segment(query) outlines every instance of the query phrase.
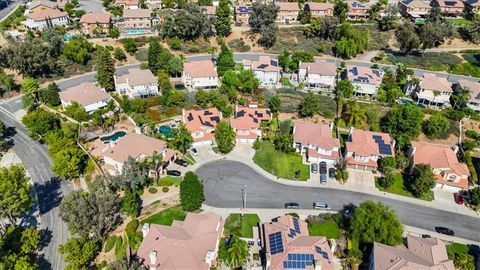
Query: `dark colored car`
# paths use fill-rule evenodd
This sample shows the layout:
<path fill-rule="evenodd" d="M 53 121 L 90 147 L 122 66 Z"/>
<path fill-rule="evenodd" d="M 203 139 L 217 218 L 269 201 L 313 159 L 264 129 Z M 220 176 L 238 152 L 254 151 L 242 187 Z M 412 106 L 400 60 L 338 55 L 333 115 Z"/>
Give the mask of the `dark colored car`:
<path fill-rule="evenodd" d="M 455 235 L 454 231 L 448 228 L 444 227 L 435 227 L 435 231 L 438 233 L 444 234 L 446 235 L 453 236 Z"/>
<path fill-rule="evenodd" d="M 457 204 L 462 205 L 464 204 L 464 199 L 462 195 L 463 194 L 456 192 L 458 193 L 454 193 L 454 199 Z"/>
<path fill-rule="evenodd" d="M 175 164 L 182 165 L 180 166 L 186 167 L 190 164 L 189 163 L 182 159 L 177 159 L 176 161 L 175 159 Z"/>
<path fill-rule="evenodd" d="M 328 171 L 329 178 L 335 178 L 335 169 L 334 168 L 330 168 Z"/>
<path fill-rule="evenodd" d="M 196 148 L 191 148 L 190 151 L 192 154 L 192 155 L 197 156 L 198 154 L 198 152 Z"/>
<path fill-rule="evenodd" d="M 321 174 L 320 177 L 320 183 L 322 184 L 326 184 L 327 182 L 327 175 L 325 174 Z"/>
<path fill-rule="evenodd" d="M 320 161 L 320 173 L 322 174 L 326 174 L 327 172 L 327 166 L 326 162 L 322 161 L 321 163 Z"/>
<path fill-rule="evenodd" d="M 167 175 L 174 176 L 181 176 L 181 172 L 177 170 L 167 170 Z"/>
<path fill-rule="evenodd" d="M 428 234 L 422 234 L 421 237 L 424 238 L 430 238 L 432 237 Z"/>
<path fill-rule="evenodd" d="M 290 203 L 285 203 L 285 208 L 288 209 L 299 209 L 299 204 L 294 202 L 288 202 Z"/>

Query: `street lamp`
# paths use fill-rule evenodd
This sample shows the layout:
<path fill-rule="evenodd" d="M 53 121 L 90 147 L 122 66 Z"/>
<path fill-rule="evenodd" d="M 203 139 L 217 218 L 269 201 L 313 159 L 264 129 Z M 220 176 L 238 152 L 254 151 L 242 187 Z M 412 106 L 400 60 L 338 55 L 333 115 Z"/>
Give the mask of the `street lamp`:
<path fill-rule="evenodd" d="M 247 185 L 244 185 L 244 188 L 242 190 L 242 194 L 243 208 L 246 209 L 247 201 L 246 203 L 247 191 Z"/>

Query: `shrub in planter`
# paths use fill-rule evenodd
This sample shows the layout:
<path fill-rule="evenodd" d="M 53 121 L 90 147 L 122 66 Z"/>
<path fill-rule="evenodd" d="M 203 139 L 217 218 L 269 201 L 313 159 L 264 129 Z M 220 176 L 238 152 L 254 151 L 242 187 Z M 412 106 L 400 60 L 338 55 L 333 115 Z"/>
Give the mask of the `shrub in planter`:
<path fill-rule="evenodd" d="M 162 188 L 162 192 L 167 193 L 169 191 L 169 187 L 165 186 L 163 187 Z"/>
<path fill-rule="evenodd" d="M 155 187 L 151 187 L 148 189 L 149 193 L 153 193 L 151 194 L 157 193 L 157 189 Z"/>

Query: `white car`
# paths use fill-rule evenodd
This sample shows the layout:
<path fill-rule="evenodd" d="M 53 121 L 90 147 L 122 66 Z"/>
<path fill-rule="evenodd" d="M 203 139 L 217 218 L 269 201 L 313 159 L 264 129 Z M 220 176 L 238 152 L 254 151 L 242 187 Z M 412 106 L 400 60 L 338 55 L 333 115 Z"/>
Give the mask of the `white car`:
<path fill-rule="evenodd" d="M 331 210 L 331 208 L 327 203 L 323 202 L 314 202 L 313 204 L 313 208 L 317 210 Z"/>
<path fill-rule="evenodd" d="M 196 148 L 191 148 L 190 151 L 192 155 L 197 156 L 198 154 L 198 150 L 197 152 Z"/>

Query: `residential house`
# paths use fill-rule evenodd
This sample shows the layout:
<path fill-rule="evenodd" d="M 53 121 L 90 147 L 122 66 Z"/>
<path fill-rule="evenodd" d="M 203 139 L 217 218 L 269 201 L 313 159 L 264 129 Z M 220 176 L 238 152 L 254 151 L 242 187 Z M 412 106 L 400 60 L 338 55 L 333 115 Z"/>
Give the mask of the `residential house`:
<path fill-rule="evenodd" d="M 255 76 L 259 81 L 261 86 L 276 86 L 280 78 L 280 72 L 281 68 L 280 68 L 277 59 L 271 59 L 270 56 L 260 55 L 259 60 L 255 60 L 243 59 L 243 68 L 248 70 L 252 70 Z"/>
<path fill-rule="evenodd" d="M 403 0 L 398 2 L 398 6 L 400 14 L 405 17 L 411 17 L 409 18 L 416 19 L 423 18 L 428 14 L 429 14 L 431 8 L 430 3 L 429 1 L 417 0 Z"/>
<path fill-rule="evenodd" d="M 234 10 L 234 21 L 236 26 L 248 26 L 248 23 L 249 17 L 252 12 L 252 8 L 249 6 L 236 6 Z"/>
<path fill-rule="evenodd" d="M 378 168 L 378 160 L 384 157 L 394 157 L 394 152 L 395 142 L 388 133 L 375 132 L 362 130 L 351 128 L 347 139 L 344 157 L 348 167 L 356 169 L 371 170 Z"/>
<path fill-rule="evenodd" d="M 221 114 L 217 108 L 209 108 L 211 109 L 199 110 L 188 110 L 182 109 L 182 121 L 185 125 L 188 130 L 191 134 L 193 138 L 193 146 L 208 144 L 212 144 L 214 139 L 214 132 L 216 125 L 222 120 Z"/>
<path fill-rule="evenodd" d="M 146 0 L 145 3 L 148 9 L 161 9 L 162 7 L 162 0 Z"/>
<path fill-rule="evenodd" d="M 464 3 L 466 9 L 474 15 L 480 15 L 480 0 L 465 0 Z"/>
<path fill-rule="evenodd" d="M 58 9 L 57 2 L 45 0 L 38 0 L 40 1 L 35 1 L 27 2 L 26 5 L 26 9 L 30 11 L 40 10 L 47 9 Z"/>
<path fill-rule="evenodd" d="M 212 5 L 213 6 L 202 6 L 201 9 L 202 9 L 204 14 L 208 17 L 211 18 L 216 18 L 216 7 Z"/>
<path fill-rule="evenodd" d="M 313 90 L 328 91 L 333 91 L 335 86 L 336 76 L 336 66 L 335 64 L 322 59 L 316 59 L 314 63 L 306 62 L 299 62 L 298 80 L 299 83 L 303 83 L 305 87 Z"/>
<path fill-rule="evenodd" d="M 448 258 L 445 242 L 435 237 L 422 238 L 408 234 L 406 237 L 405 245 L 394 247 L 378 243 L 374 243 L 370 263 L 369 270 L 389 270 L 393 269 L 400 270 L 416 269 L 429 270 L 453 270 L 455 269 L 453 261 Z"/>
<path fill-rule="evenodd" d="M 82 34 L 94 36 L 100 34 L 107 34 L 111 26 L 111 18 L 110 14 L 105 13 L 101 12 L 91 12 L 83 15 L 80 20 L 81 30 Z"/>
<path fill-rule="evenodd" d="M 432 0 L 431 3 L 430 3 L 432 7 L 439 7 L 443 15 L 448 16 L 456 17 L 460 17 L 463 15 L 464 7 L 464 3 L 460 0 Z"/>
<path fill-rule="evenodd" d="M 120 31 L 126 34 L 133 34 L 131 35 L 139 34 L 143 34 L 150 33 L 154 32 L 154 28 L 159 21 L 151 18 L 152 10 L 148 9 L 125 9 L 123 12 L 123 21 L 119 22 L 118 25 Z"/>
<path fill-rule="evenodd" d="M 142 228 L 143 240 L 137 252 L 137 256 L 140 262 L 149 270 L 161 270 L 165 269 L 172 270 L 188 269 L 207 270 L 216 265 L 216 261 L 218 250 L 218 244 L 222 235 L 224 222 L 220 216 L 211 212 L 194 213 L 188 212 L 184 221 L 174 220 L 170 226 L 145 223 Z"/>
<path fill-rule="evenodd" d="M 453 92 L 452 85 L 446 78 L 438 76 L 428 73 L 424 73 L 420 81 L 417 85 L 412 85 L 413 92 L 407 89 L 407 94 L 412 94 L 417 100 L 417 104 L 422 104 L 428 106 L 435 106 L 440 108 L 444 108 L 450 106 L 450 97 Z"/>
<path fill-rule="evenodd" d="M 40 8 L 42 9 L 37 9 L 30 11 L 25 15 L 26 20 L 21 22 L 26 28 L 37 31 L 42 31 L 48 28 L 59 26 L 66 26 L 69 22 L 67 13 L 56 9 L 44 8 Z"/>
<path fill-rule="evenodd" d="M 115 0 L 115 1 L 114 5 L 117 6 L 123 7 L 124 11 L 127 10 L 134 10 L 139 9 L 140 5 L 140 1 L 138 0 Z"/>
<path fill-rule="evenodd" d="M 347 66 L 346 73 L 346 78 L 351 82 L 354 87 L 354 94 L 358 96 L 362 96 L 375 97 L 377 93 L 378 88 L 382 82 L 383 74 L 385 74 L 381 70 L 368 67 L 358 66 Z"/>
<path fill-rule="evenodd" d="M 182 82 L 186 88 L 194 90 L 201 89 L 213 89 L 219 87 L 219 81 L 217 72 L 215 67 L 212 61 L 208 60 L 199 61 L 189 62 L 185 63 L 182 73 Z"/>
<path fill-rule="evenodd" d="M 277 16 L 277 21 L 279 22 L 283 22 L 287 24 L 288 24 L 293 21 L 297 21 L 299 14 L 300 8 L 298 3 L 296 2 L 275 2 L 275 4 L 279 9 Z"/>
<path fill-rule="evenodd" d="M 146 97 L 159 94 L 157 78 L 149 69 L 142 70 L 138 68 L 132 68 L 128 69 L 127 73 L 120 75 L 114 75 L 115 88 L 117 93 L 121 96 L 126 95 L 128 98 L 132 99 L 140 97 Z"/>
<path fill-rule="evenodd" d="M 371 7 L 371 4 L 367 3 L 363 3 L 359 1 L 347 1 L 348 6 L 348 10 L 347 17 L 352 20 L 364 20 L 368 19 L 370 15 L 369 11 Z"/>
<path fill-rule="evenodd" d="M 320 124 L 302 121 L 295 121 L 295 125 L 293 131 L 293 146 L 301 155 L 305 156 L 307 161 L 313 163 L 325 162 L 332 165 L 336 164 L 340 157 L 340 140 L 332 137 L 333 121 L 329 124 Z"/>
<path fill-rule="evenodd" d="M 457 155 L 458 147 L 453 148 L 447 145 L 434 144 L 428 143 L 416 142 L 412 141 L 409 153 L 411 171 L 417 164 L 429 164 L 432 168 L 437 182 L 436 187 L 450 191 L 458 191 L 464 189 L 468 189 L 468 178 L 470 174 L 467 165 L 459 162 Z"/>
<path fill-rule="evenodd" d="M 263 108 L 258 108 L 255 106 L 246 107 L 242 107 L 236 106 L 235 110 L 234 117 L 230 122 L 231 125 L 236 134 L 236 142 L 253 142 L 262 136 L 262 131 L 260 127 L 261 123 L 265 121 L 269 121 L 272 119 L 272 115 L 269 109 Z"/>
<path fill-rule="evenodd" d="M 463 79 L 458 81 L 458 83 L 454 85 L 454 91 L 458 91 L 462 89 L 468 89 L 469 93 L 469 97 L 466 106 L 471 109 L 477 112 L 478 113 L 480 113 L 480 82 L 475 82 Z"/>
<path fill-rule="evenodd" d="M 309 236 L 308 226 L 306 222 L 290 215 L 286 215 L 277 218 L 269 222 L 260 223 L 260 233 L 261 245 L 264 249 L 265 261 L 264 269 L 276 270 L 285 269 L 314 269 L 331 270 L 335 269 L 333 251 L 326 237 L 322 236 Z"/>
<path fill-rule="evenodd" d="M 142 134 L 129 133 L 113 141 L 106 141 L 101 138 L 93 142 L 90 151 L 92 155 L 100 159 L 102 166 L 106 172 L 112 175 L 116 175 L 122 173 L 124 168 L 124 164 L 129 158 L 133 158 L 136 161 L 141 161 L 156 154 L 162 156 L 162 161 L 153 173 L 160 174 L 171 164 L 177 159 L 181 157 L 180 153 L 174 150 L 167 148 L 167 142 L 153 138 Z"/>
<path fill-rule="evenodd" d="M 307 2 L 304 6 L 304 10 L 310 10 L 311 16 L 314 18 L 322 17 L 333 16 L 333 4 L 328 2 L 324 3 L 311 2 Z"/>
<path fill-rule="evenodd" d="M 71 87 L 60 92 L 59 93 L 60 98 L 63 109 L 64 109 L 73 102 L 77 102 L 84 107 L 87 113 L 91 113 L 96 110 L 101 109 L 107 106 L 108 102 L 112 99 L 111 96 L 98 86 L 91 82 L 85 82 L 78 85 Z"/>

